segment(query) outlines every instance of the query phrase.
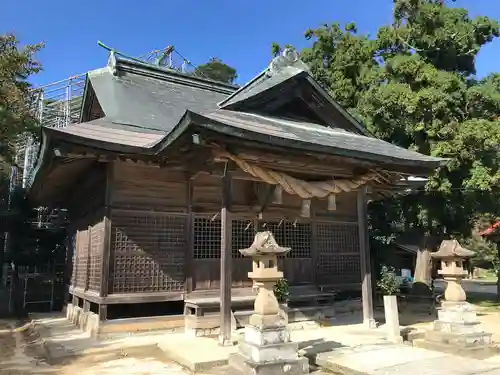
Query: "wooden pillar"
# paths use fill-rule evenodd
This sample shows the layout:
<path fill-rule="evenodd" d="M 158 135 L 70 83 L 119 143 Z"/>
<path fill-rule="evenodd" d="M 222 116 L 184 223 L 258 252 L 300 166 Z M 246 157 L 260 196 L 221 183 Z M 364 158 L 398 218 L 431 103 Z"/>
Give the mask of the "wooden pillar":
<path fill-rule="evenodd" d="M 231 297 L 232 275 L 232 224 L 231 209 L 232 197 L 231 176 L 226 167 L 226 171 L 222 180 L 222 194 L 221 217 L 221 245 L 220 284 L 220 332 L 219 343 L 222 345 L 232 345 L 231 333 Z"/>
<path fill-rule="evenodd" d="M 367 220 L 367 187 L 364 186 L 358 191 L 357 198 L 358 229 L 359 235 L 360 261 L 362 288 L 362 298 L 363 320 L 363 324 L 370 328 L 376 328 L 376 323 L 374 319 L 373 302 L 372 285 L 371 268 L 370 253 L 369 238 Z"/>
<path fill-rule="evenodd" d="M 187 234 L 186 248 L 185 269 L 185 291 L 188 295 L 190 293 L 194 290 L 193 273 L 193 265 L 194 249 L 193 245 L 194 239 L 194 226 L 192 209 L 193 201 L 193 193 L 194 181 L 192 177 L 188 175 L 187 180 L 186 190 L 187 200 L 187 218 L 186 222 Z"/>
<path fill-rule="evenodd" d="M 86 300 L 84 300 L 83 303 L 83 312 L 86 313 L 90 312 L 90 301 Z"/>
<path fill-rule="evenodd" d="M 102 244 L 101 281 L 99 295 L 104 298 L 108 297 L 109 287 L 109 277 L 110 269 L 112 227 L 111 216 L 111 203 L 114 165 L 112 161 L 107 164 L 106 179 L 106 185 L 105 202 L 103 224 L 103 240 Z M 99 304 L 99 320 L 104 322 L 107 318 L 107 305 L 103 304 Z"/>

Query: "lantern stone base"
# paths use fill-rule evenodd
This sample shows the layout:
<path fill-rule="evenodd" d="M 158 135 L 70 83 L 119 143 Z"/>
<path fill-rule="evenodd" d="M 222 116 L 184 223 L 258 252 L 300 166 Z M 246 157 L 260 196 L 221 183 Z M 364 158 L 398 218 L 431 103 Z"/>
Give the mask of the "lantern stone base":
<path fill-rule="evenodd" d="M 483 359 L 496 354 L 497 350 L 496 346 L 492 344 L 492 334 L 483 332 L 477 317 L 475 307 L 467 302 L 454 302 L 444 301 L 438 313 L 438 320 L 435 321 L 432 329 L 425 332 L 425 338 L 413 342 L 415 346 L 479 359 Z"/>
<path fill-rule="evenodd" d="M 277 375 L 281 374 L 300 375 L 309 373 L 309 362 L 307 358 L 298 358 L 298 344 L 291 341 L 289 332 L 283 319 L 279 316 L 253 314 L 250 318 L 250 323 L 245 329 L 244 339 L 239 343 L 238 352 L 230 355 L 228 362 L 229 366 L 244 374 L 261 375 Z"/>

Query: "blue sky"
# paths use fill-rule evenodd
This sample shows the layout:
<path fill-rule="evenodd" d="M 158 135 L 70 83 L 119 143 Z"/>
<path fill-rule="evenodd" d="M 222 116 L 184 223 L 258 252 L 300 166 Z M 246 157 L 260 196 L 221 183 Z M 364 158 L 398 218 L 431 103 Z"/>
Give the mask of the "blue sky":
<path fill-rule="evenodd" d="M 48 83 L 104 66 L 107 60 L 107 51 L 97 46 L 98 40 L 128 55 L 139 56 L 152 50 L 174 45 L 176 49 L 195 64 L 205 63 L 210 57 L 218 57 L 238 70 L 238 83 L 243 83 L 265 68 L 270 58 L 270 46 L 273 41 L 283 44 L 288 43 L 300 48 L 309 44 L 302 35 L 306 29 L 335 21 L 342 23 L 355 21 L 360 32 L 374 34 L 379 26 L 390 21 L 392 0 L 254 0 L 250 1 L 238 0 L 197 0 L 171 1 L 150 0 L 146 1 L 88 0 L 81 2 L 74 0 L 2 0 L 0 7 L 0 33 L 14 31 L 23 43 L 46 42 L 46 48 L 38 55 L 44 66 L 44 71 L 32 80 L 35 85 Z M 477 63 L 479 77 L 493 71 L 500 70 L 500 39 L 483 48 Z M 467 8 L 472 16 L 485 15 L 500 20 L 500 5 L 497 0 L 457 0 L 455 5 Z"/>

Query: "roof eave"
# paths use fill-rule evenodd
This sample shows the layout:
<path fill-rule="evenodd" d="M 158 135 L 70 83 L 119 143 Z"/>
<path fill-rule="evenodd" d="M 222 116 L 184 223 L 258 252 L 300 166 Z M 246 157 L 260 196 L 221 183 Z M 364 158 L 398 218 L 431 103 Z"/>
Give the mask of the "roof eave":
<path fill-rule="evenodd" d="M 307 78 L 308 82 L 325 98 L 327 99 L 328 103 L 332 106 L 353 125 L 356 129 L 360 131 L 362 135 L 373 137 L 374 136 L 347 111 L 335 101 L 329 93 L 308 73 Z"/>
<path fill-rule="evenodd" d="M 422 169 L 426 170 L 425 175 L 431 174 L 433 170 L 441 166 L 448 161 L 437 158 L 434 160 L 420 160 L 400 159 L 390 158 L 386 156 L 373 154 L 360 151 L 352 151 L 321 145 L 309 143 L 298 140 L 288 140 L 283 138 L 270 136 L 247 130 L 239 129 L 218 121 L 205 117 L 202 115 L 190 112 L 183 118 L 183 122 L 192 121 L 198 126 L 203 127 L 211 131 L 234 137 L 252 140 L 271 145 L 278 145 L 284 147 L 291 147 L 306 151 L 315 152 L 360 159 L 383 163 L 389 165 Z"/>

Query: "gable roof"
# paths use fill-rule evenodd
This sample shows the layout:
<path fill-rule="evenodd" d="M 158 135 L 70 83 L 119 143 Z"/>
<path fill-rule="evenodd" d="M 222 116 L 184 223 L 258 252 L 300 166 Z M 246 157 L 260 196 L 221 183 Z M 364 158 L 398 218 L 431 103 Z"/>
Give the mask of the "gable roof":
<path fill-rule="evenodd" d="M 108 67 L 88 72 L 88 83 L 92 90 L 87 90 L 87 94 L 91 93 L 97 98 L 106 118 L 107 126 L 114 128 L 140 132 L 163 133 L 169 132 L 178 122 L 186 110 L 201 111 L 213 110 L 217 108 L 217 103 L 236 90 L 236 86 L 196 77 L 132 60 L 111 57 Z"/>
<path fill-rule="evenodd" d="M 315 110 L 322 107 L 330 114 L 329 126 L 335 126 L 366 135 L 370 135 L 365 127 L 361 124 L 335 101 L 327 91 L 313 78 L 307 65 L 301 61 L 296 51 L 288 48 L 281 55 L 274 58 L 266 69 L 242 87 L 219 103 L 219 108 L 243 111 L 250 111 L 258 109 L 264 103 L 268 103 L 285 93 L 290 100 L 304 95 L 304 91 L 308 91 L 314 104 Z"/>

